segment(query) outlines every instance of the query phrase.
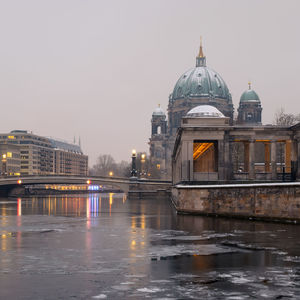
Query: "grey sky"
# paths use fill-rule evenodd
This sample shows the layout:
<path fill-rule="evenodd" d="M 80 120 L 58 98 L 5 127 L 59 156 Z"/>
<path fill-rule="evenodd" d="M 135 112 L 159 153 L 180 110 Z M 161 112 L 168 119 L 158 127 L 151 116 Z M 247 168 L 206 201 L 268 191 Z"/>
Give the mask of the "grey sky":
<path fill-rule="evenodd" d="M 166 111 L 169 96 L 179 76 L 194 65 L 199 45 L 199 36 L 203 35 L 203 44 L 208 66 L 216 70 L 223 77 L 231 92 L 236 110 L 242 92 L 247 88 L 247 82 L 251 79 L 253 88 L 260 96 L 263 107 L 263 123 L 271 123 L 276 110 L 283 106 L 287 112 L 300 113 L 299 57 L 300 51 L 300 1 L 226 0 L 213 1 L 171 0 L 152 1 L 48 0 L 6 0 L 0 2 L 0 67 L 1 133 L 16 129 L 26 129 L 40 135 L 58 137 L 72 142 L 74 135 L 80 135 L 84 151 L 89 155 L 92 164 L 98 154 L 110 153 L 118 160 L 129 159 L 131 149 L 148 150 L 147 142 L 150 135 L 150 121 L 152 112 L 159 102 Z"/>

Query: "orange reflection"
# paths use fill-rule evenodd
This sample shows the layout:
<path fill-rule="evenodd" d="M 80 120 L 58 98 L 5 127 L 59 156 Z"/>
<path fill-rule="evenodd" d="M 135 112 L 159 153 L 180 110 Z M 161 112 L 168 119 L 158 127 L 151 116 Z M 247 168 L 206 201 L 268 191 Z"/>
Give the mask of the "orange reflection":
<path fill-rule="evenodd" d="M 22 214 L 22 202 L 21 198 L 18 198 L 17 201 L 17 216 L 21 216 Z"/>
<path fill-rule="evenodd" d="M 145 229 L 145 217 L 144 213 L 141 217 L 141 228 L 144 229 Z"/>
<path fill-rule="evenodd" d="M 134 216 L 132 216 L 131 221 L 131 228 L 134 229 L 136 228 L 136 217 Z"/>
<path fill-rule="evenodd" d="M 109 193 L 109 214 L 111 217 L 111 209 L 113 202 L 113 197 L 114 193 Z"/>

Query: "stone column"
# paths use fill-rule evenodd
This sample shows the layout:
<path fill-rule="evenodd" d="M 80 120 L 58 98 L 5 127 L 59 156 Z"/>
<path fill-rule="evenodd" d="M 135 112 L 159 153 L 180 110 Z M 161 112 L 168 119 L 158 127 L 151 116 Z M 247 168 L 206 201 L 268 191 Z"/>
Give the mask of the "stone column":
<path fill-rule="evenodd" d="M 297 176 L 298 158 L 298 143 L 296 139 L 292 139 L 291 142 L 291 178 L 292 180 L 296 180 Z"/>
<path fill-rule="evenodd" d="M 227 172 L 226 179 L 228 180 L 232 180 L 233 178 L 234 169 L 233 160 L 233 146 L 234 140 L 232 138 L 228 138 L 228 145 L 227 149 L 228 153 L 226 160 L 227 158 L 227 162 L 226 166 Z"/>
<path fill-rule="evenodd" d="M 300 141 L 298 138 L 297 140 L 297 173 L 296 180 L 300 180 Z"/>
<path fill-rule="evenodd" d="M 229 180 L 232 179 L 233 168 L 232 157 L 232 144 L 233 140 L 229 137 L 228 133 L 225 133 L 224 140 L 224 178 L 225 180 Z"/>
<path fill-rule="evenodd" d="M 249 142 L 243 142 L 244 148 L 244 172 L 247 172 L 245 173 L 249 172 Z"/>
<path fill-rule="evenodd" d="M 181 171 L 181 181 L 187 181 L 189 180 L 189 176 L 188 171 L 189 173 L 188 158 L 188 149 L 187 142 L 185 141 L 182 142 L 181 155 L 182 164 Z"/>
<path fill-rule="evenodd" d="M 277 178 L 277 172 L 276 155 L 276 140 L 272 140 L 271 143 L 271 168 L 272 176 L 272 180 L 276 180 Z"/>
<path fill-rule="evenodd" d="M 188 169 L 189 173 L 188 176 L 191 182 L 192 181 L 194 180 L 194 173 L 193 166 L 194 168 L 193 153 L 193 141 L 188 141 L 187 144 L 187 158 L 189 166 Z"/>
<path fill-rule="evenodd" d="M 250 140 L 249 147 L 249 179 L 254 180 L 255 178 L 255 140 Z"/>
<path fill-rule="evenodd" d="M 285 143 L 285 171 L 286 173 L 290 173 L 291 171 L 291 140 L 286 140 Z"/>
<path fill-rule="evenodd" d="M 225 153 L 224 148 L 224 140 L 218 140 L 218 179 L 221 180 L 225 180 L 224 171 L 224 151 Z"/>
<path fill-rule="evenodd" d="M 264 144 L 265 152 L 265 173 L 269 173 L 270 171 L 270 144 L 269 142 L 265 142 Z"/>

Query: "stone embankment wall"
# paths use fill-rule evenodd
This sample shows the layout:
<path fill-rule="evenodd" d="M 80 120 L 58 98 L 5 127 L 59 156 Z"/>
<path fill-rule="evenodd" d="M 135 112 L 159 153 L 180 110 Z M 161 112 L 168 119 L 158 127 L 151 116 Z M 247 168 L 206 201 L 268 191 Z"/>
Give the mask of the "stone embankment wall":
<path fill-rule="evenodd" d="M 132 181 L 129 186 L 129 190 L 128 195 L 131 197 L 143 198 L 144 197 L 155 197 L 159 196 L 164 197 L 170 195 L 171 186 L 171 182 L 163 181 L 145 181 L 142 180 L 138 181 Z"/>
<path fill-rule="evenodd" d="M 178 212 L 198 214 L 214 215 L 262 219 L 300 222 L 300 183 L 270 183 L 268 184 L 248 184 L 228 185 L 192 186 L 178 185 L 172 188 L 172 200 Z"/>

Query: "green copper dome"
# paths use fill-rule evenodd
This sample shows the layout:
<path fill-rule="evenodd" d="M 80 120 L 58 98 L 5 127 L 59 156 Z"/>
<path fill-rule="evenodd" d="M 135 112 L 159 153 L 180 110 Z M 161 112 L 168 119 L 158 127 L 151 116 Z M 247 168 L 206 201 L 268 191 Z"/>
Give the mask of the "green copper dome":
<path fill-rule="evenodd" d="M 246 102 L 251 101 L 260 102 L 260 101 L 259 97 L 255 91 L 251 89 L 251 85 L 249 82 L 249 89 L 244 92 L 241 96 L 240 101 L 242 102 Z"/>
<path fill-rule="evenodd" d="M 225 82 L 219 74 L 212 69 L 206 66 L 206 58 L 203 54 L 202 45 L 201 43 L 199 54 L 196 58 L 196 67 L 189 70 L 182 75 L 177 82 L 174 88 L 171 98 L 174 100 L 186 98 L 217 98 L 227 100 L 230 104 L 232 101 L 231 95 L 227 86 Z"/>
<path fill-rule="evenodd" d="M 173 91 L 172 98 L 173 100 L 185 98 L 187 97 L 192 98 L 206 97 L 207 98 L 220 98 L 231 102 L 231 95 L 227 86 L 225 82 L 219 74 L 213 70 L 205 66 L 201 67 L 196 67 L 187 71 L 180 77 L 175 86 Z"/>
<path fill-rule="evenodd" d="M 253 90 L 246 90 L 242 95 L 240 99 L 240 101 L 260 101 L 259 97 L 255 91 Z"/>

